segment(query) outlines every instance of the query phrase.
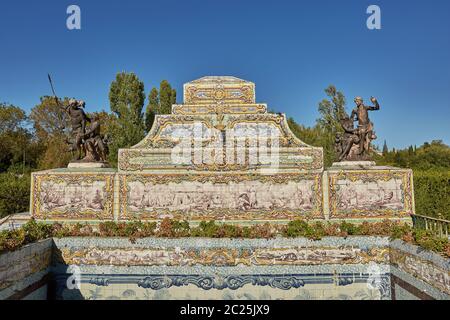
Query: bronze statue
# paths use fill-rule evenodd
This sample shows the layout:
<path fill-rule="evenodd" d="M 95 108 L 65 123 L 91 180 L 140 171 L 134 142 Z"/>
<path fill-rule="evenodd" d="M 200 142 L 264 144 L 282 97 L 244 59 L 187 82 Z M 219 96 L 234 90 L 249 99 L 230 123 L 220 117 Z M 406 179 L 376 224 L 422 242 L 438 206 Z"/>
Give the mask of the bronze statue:
<path fill-rule="evenodd" d="M 67 143 L 71 145 L 68 151 L 77 152 L 73 161 L 90 162 L 106 162 L 109 151 L 108 148 L 108 137 L 103 136 L 100 132 L 100 123 L 98 114 L 95 114 L 91 120 L 84 111 L 85 106 L 85 102 L 81 100 L 70 99 L 67 106 L 62 106 L 66 113 L 70 119 L 72 140 L 67 140 Z M 55 92 L 50 74 L 48 74 L 48 78 L 56 103 L 60 106 L 60 102 Z M 87 123 L 91 123 L 87 130 Z"/>
<path fill-rule="evenodd" d="M 80 160 L 82 156 L 83 150 L 83 138 L 85 134 L 86 127 L 86 123 L 90 121 L 88 117 L 85 113 L 83 109 L 85 105 L 84 101 L 78 101 L 74 99 L 70 99 L 68 105 L 63 107 L 70 119 L 71 129 L 71 133 L 73 140 L 69 142 L 71 144 L 70 151 L 75 152 L 76 150 L 76 155 L 74 160 Z"/>
<path fill-rule="evenodd" d="M 71 144 L 70 151 L 77 151 L 77 155 L 74 161 L 89 162 L 106 162 L 109 151 L 108 148 L 108 137 L 101 135 L 100 119 L 98 114 L 94 114 L 91 120 L 85 113 L 83 109 L 85 105 L 83 101 L 78 101 L 71 99 L 68 106 L 65 109 L 69 116 L 72 127 L 72 141 L 68 142 Z M 86 126 L 89 121 L 90 125 Z"/>
<path fill-rule="evenodd" d="M 374 106 L 365 106 L 361 97 L 356 97 L 354 101 L 356 105 L 349 118 L 347 114 L 339 121 L 345 133 L 339 133 L 336 135 L 335 146 L 335 150 L 338 155 L 338 160 L 341 161 L 345 160 L 352 161 L 362 161 L 370 159 L 370 145 L 372 140 L 377 139 L 373 127 L 373 123 L 370 121 L 368 111 L 380 110 L 379 104 L 376 98 L 371 97 L 371 100 Z M 358 121 L 358 125 L 355 129 L 354 127 L 353 121 Z"/>
<path fill-rule="evenodd" d="M 82 160 L 87 161 L 99 161 L 106 162 L 108 153 L 108 138 L 101 135 L 100 130 L 100 123 L 98 114 L 95 114 L 92 119 L 90 126 L 87 132 L 83 135 L 86 157 Z"/>
<path fill-rule="evenodd" d="M 348 157 L 353 145 L 358 144 L 360 140 L 358 133 L 358 129 L 355 130 L 353 120 L 346 113 L 343 118 L 340 119 L 340 123 L 343 129 L 344 129 L 344 133 L 339 133 L 336 135 L 335 146 L 336 153 L 338 154 L 338 161 L 342 161 Z"/>

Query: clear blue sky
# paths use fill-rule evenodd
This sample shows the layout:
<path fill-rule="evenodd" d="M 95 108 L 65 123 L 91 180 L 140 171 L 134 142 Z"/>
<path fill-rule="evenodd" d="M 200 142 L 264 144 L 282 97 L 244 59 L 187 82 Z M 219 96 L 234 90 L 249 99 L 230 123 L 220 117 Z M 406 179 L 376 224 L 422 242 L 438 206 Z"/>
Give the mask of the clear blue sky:
<path fill-rule="evenodd" d="M 169 80 L 178 90 L 178 103 L 182 98 L 182 84 L 205 75 L 232 75 L 255 82 L 258 102 L 267 102 L 270 108 L 283 112 L 305 125 L 313 125 L 318 116 L 317 104 L 324 97 L 323 88 L 333 83 L 348 97 L 347 109 L 353 108 L 353 96 L 362 95 L 367 103 L 371 95 L 378 97 L 382 109 L 371 114 L 378 137 L 377 144 L 381 146 L 385 138 L 390 147 L 403 147 L 436 139 L 450 142 L 450 0 L 418 1 L 405 0 L 285 1 L 228 0 L 142 1 L 134 0 L 84 1 L 28 1 L 0 1 L 0 100 L 20 106 L 28 111 L 39 102 L 39 97 L 51 94 L 47 79 L 47 72 L 52 73 L 58 95 L 75 97 L 86 100 L 88 111 L 103 109 L 109 110 L 108 89 L 118 71 L 133 71 L 145 82 L 146 94 L 163 79 Z M 66 7 L 74 3 L 81 7 L 82 30 L 69 31 L 66 27 Z M 366 26 L 366 9 L 372 3 L 381 7 L 382 30 L 368 30 Z"/>

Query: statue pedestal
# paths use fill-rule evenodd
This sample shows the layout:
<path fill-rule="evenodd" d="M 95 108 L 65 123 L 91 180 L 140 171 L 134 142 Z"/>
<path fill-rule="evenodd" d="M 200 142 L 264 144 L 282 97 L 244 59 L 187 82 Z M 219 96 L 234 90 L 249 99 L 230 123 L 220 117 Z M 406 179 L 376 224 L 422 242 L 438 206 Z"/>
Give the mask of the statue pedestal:
<path fill-rule="evenodd" d="M 343 162 L 335 163 L 325 171 L 327 178 L 327 188 L 328 216 L 330 220 L 350 220 L 361 221 L 390 219 L 411 222 L 410 214 L 414 214 L 414 201 L 413 178 L 412 169 L 404 169 L 387 166 L 376 166 L 374 162 L 370 161 L 345 161 Z"/>
<path fill-rule="evenodd" d="M 377 164 L 373 161 L 342 161 L 340 162 L 335 162 L 333 163 L 331 168 L 350 168 L 348 169 L 354 168 L 358 169 L 374 167 Z"/>
<path fill-rule="evenodd" d="M 106 162 L 80 162 L 82 161 L 76 162 L 76 161 L 74 162 L 70 162 L 67 167 L 68 168 L 108 168 L 110 167 L 108 163 Z"/>

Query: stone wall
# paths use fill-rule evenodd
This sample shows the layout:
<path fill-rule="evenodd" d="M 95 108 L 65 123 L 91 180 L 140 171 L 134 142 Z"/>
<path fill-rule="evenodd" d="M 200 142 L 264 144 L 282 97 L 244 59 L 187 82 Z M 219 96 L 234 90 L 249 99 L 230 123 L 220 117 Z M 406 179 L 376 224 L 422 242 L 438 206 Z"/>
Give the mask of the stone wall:
<path fill-rule="evenodd" d="M 52 256 L 52 249 L 53 243 L 52 239 L 48 239 L 27 245 L 17 251 L 6 253 L 0 255 L 0 300 L 7 299 L 47 299 L 47 287 L 49 279 L 48 275 L 50 268 Z"/>
<path fill-rule="evenodd" d="M 396 240 L 390 243 L 390 266 L 392 293 L 393 299 L 401 300 L 402 299 L 418 299 L 422 300 L 439 299 L 450 300 L 450 260 L 432 252 L 424 250 L 420 247 L 405 243 L 399 240 Z"/>

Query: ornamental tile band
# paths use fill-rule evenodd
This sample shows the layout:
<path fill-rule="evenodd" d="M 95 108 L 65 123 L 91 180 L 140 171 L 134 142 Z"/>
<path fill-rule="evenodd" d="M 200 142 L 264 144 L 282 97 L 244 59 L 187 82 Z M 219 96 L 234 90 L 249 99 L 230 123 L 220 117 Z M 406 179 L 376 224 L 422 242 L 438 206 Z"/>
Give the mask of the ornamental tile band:
<path fill-rule="evenodd" d="M 101 265 L 124 266 L 152 266 L 156 265 L 179 266 L 193 266 L 197 265 L 210 266 L 235 266 L 240 264 L 248 266 L 285 265 L 311 265 L 334 264 L 365 264 L 370 262 L 387 263 L 389 256 L 389 248 L 374 248 L 367 250 L 351 247 L 343 247 L 339 248 L 327 247 L 308 248 L 304 247 L 268 248 L 212 248 L 208 249 L 198 248 L 150 248 L 146 249 L 132 248 L 90 248 L 61 248 L 60 262 L 69 265 Z"/>

